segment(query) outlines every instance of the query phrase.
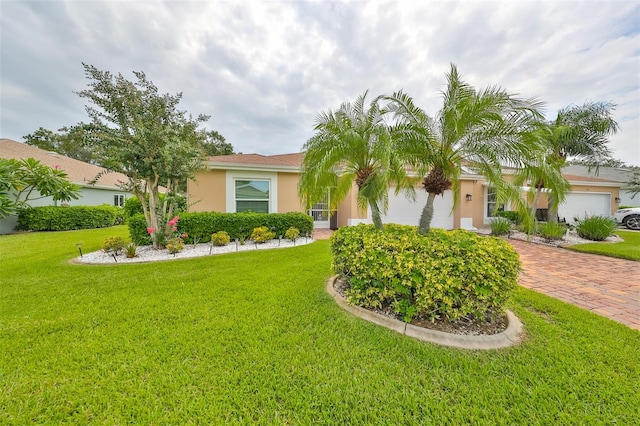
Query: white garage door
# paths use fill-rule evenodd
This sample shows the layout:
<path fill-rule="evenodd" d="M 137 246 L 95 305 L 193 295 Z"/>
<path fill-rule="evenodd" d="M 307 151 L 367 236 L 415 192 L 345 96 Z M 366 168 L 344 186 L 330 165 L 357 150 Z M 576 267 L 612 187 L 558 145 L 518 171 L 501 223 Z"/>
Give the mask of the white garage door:
<path fill-rule="evenodd" d="M 401 192 L 396 196 L 394 187 L 389 189 L 389 207 L 387 213 L 382 216 L 383 223 L 393 223 L 417 226 L 423 209 L 426 204 L 428 194 L 421 188 L 416 189 L 416 198 L 414 202 L 408 198 Z M 453 204 L 453 195 L 452 191 L 445 191 L 444 196 L 437 196 L 434 201 L 434 215 L 431 224 L 431 228 L 436 228 L 453 229 L 453 216 L 451 212 Z"/>
<path fill-rule="evenodd" d="M 559 216 L 565 218 L 569 223 L 573 223 L 575 217 L 582 219 L 588 216 L 611 216 L 611 194 L 607 193 L 597 193 L 573 192 L 568 194 L 564 202 L 559 206 L 558 211 Z"/>

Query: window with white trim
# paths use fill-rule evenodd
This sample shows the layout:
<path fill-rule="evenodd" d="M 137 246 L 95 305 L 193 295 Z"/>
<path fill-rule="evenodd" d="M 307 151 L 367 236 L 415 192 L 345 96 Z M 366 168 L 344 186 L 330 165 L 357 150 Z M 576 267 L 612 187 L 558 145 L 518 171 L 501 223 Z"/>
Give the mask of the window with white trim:
<path fill-rule="evenodd" d="M 487 187 L 487 192 L 486 203 L 487 207 L 486 212 L 486 218 L 496 217 L 494 210 L 497 204 L 497 193 L 494 187 Z M 497 211 L 505 211 L 505 204 L 500 204 L 497 209 Z"/>
<path fill-rule="evenodd" d="M 125 195 L 123 194 L 114 194 L 114 198 L 113 205 L 119 207 L 123 207 L 124 205 L 125 199 Z"/>
<path fill-rule="evenodd" d="M 249 211 L 259 213 L 269 213 L 270 189 L 270 180 L 250 179 L 235 179 L 235 200 L 236 212 L 244 212 Z"/>

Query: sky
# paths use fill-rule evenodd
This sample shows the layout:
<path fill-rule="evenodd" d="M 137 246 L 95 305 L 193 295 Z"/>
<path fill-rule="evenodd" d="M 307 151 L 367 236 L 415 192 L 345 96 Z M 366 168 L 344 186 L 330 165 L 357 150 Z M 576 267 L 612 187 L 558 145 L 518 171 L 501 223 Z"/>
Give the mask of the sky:
<path fill-rule="evenodd" d="M 179 108 L 193 115 L 211 115 L 205 128 L 218 131 L 239 152 L 265 155 L 298 152 L 312 135 L 318 113 L 334 110 L 368 90 L 370 98 L 403 90 L 429 114 L 434 115 L 441 107 L 446 74 L 454 63 L 465 81 L 475 87 L 499 86 L 522 98 L 535 97 L 545 102 L 544 116 L 551 121 L 561 108 L 591 101 L 611 101 L 617 105 L 613 115 L 621 130 L 610 138 L 614 158 L 640 167 L 640 1 L 377 1 L 369 0 L 347 1 L 113 1 L 0 1 L 0 137 L 19 140 L 41 127 L 54 131 L 89 119 L 84 108 L 86 100 L 73 93 L 88 88 L 82 62 L 135 81 L 132 71 L 143 71 L 162 93 L 183 93 Z"/>

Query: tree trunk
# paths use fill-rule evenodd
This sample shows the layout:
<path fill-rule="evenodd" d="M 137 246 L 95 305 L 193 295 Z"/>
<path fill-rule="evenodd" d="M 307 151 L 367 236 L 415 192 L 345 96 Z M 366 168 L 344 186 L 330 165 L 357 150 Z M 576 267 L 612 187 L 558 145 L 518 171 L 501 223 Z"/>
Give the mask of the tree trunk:
<path fill-rule="evenodd" d="M 542 190 L 542 188 L 538 188 L 537 187 L 535 196 L 531 206 L 531 217 L 533 218 L 534 222 L 537 222 L 537 211 Z"/>
<path fill-rule="evenodd" d="M 428 195 L 427 202 L 422 212 L 418 229 L 419 234 L 425 235 L 430 232 L 430 227 L 434 212 L 434 208 L 433 206 L 436 195 L 435 193 L 429 193 Z"/>
<path fill-rule="evenodd" d="M 558 207 L 557 198 L 556 198 L 554 193 L 553 192 L 549 192 L 548 199 L 548 210 L 547 221 L 550 223 L 557 224 L 558 220 Z"/>
<path fill-rule="evenodd" d="M 374 225 L 377 229 L 383 229 L 383 225 L 380 213 L 380 211 L 376 203 L 371 203 L 370 201 L 369 205 L 371 209 L 372 216 L 372 220 Z"/>

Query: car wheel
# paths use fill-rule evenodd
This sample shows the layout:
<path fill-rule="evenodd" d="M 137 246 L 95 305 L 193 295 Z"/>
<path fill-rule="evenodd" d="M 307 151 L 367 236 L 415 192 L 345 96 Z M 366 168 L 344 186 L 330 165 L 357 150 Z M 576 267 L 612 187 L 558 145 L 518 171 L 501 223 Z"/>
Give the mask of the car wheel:
<path fill-rule="evenodd" d="M 634 230 L 640 230 L 640 215 L 632 215 L 626 218 L 625 217 L 624 225 L 628 228 Z"/>

